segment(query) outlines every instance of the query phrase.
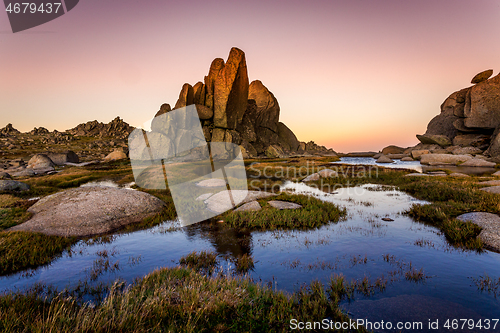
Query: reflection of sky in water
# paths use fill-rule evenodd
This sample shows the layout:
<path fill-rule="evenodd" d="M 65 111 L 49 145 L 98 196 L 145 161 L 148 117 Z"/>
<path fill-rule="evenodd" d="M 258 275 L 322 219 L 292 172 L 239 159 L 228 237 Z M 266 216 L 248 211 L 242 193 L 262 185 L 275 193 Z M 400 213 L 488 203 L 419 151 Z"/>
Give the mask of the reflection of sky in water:
<path fill-rule="evenodd" d="M 272 281 L 275 288 L 292 292 L 316 279 L 326 284 L 334 274 L 343 274 L 347 280 L 360 279 L 366 276 L 373 280 L 382 275 L 386 277 L 396 268 L 383 260 L 383 255 L 391 254 L 401 262 L 410 263 L 417 269 L 422 268 L 428 278 L 419 283 L 408 282 L 401 276 L 387 286 L 386 290 L 369 298 L 357 294 L 355 302 L 341 304 L 343 308 L 357 318 L 368 318 L 372 320 L 420 320 L 427 322 L 426 316 L 432 315 L 441 318 L 495 318 L 500 312 L 500 302 L 490 294 L 478 291 L 472 279 L 487 274 L 491 277 L 500 278 L 500 255 L 489 251 L 478 254 L 474 252 L 464 252 L 449 246 L 441 232 L 435 228 L 419 223 L 400 213 L 406 210 L 414 203 L 424 203 L 386 186 L 368 185 L 336 190 L 337 194 L 328 194 L 303 184 L 285 183 L 283 190 L 311 194 L 323 200 L 347 207 L 348 216 L 345 220 L 310 231 L 276 231 L 256 232 L 240 231 L 224 228 L 221 223 L 199 223 L 180 229 L 178 222 L 166 222 L 152 229 L 114 236 L 113 242 L 107 244 L 87 245 L 82 242 L 73 247 L 73 256 L 65 254 L 50 265 L 36 270 L 30 274 L 20 273 L 7 277 L 0 277 L 0 290 L 26 288 L 37 282 L 52 284 L 60 288 L 88 279 L 94 260 L 99 259 L 98 252 L 104 249 L 113 254 L 109 258 L 111 264 L 119 261 L 120 270 L 103 274 L 96 282 L 110 282 L 120 277 L 130 283 L 137 277 L 141 277 L 157 268 L 177 266 L 179 258 L 193 251 L 208 250 L 216 251 L 220 256 L 238 256 L 246 252 L 254 257 L 255 269 L 248 275 L 256 281 Z M 368 258 L 366 263 L 356 264 L 354 258 Z M 392 222 L 381 221 L 383 217 L 391 217 Z M 225 268 L 229 263 L 222 259 Z"/>
<path fill-rule="evenodd" d="M 341 164 L 364 165 L 375 165 L 388 168 L 400 168 L 418 171 L 418 172 L 422 172 L 422 167 L 419 161 L 408 161 L 394 160 L 394 163 L 377 163 L 375 158 L 368 157 L 341 157 L 339 162 L 330 162 L 333 164 Z"/>

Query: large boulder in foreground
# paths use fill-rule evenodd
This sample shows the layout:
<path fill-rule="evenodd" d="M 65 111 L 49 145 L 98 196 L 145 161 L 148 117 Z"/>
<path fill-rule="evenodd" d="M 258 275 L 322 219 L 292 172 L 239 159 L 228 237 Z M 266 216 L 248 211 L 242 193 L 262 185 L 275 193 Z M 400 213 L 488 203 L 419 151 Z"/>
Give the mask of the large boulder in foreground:
<path fill-rule="evenodd" d="M 133 223 L 141 222 L 145 218 L 153 216 L 164 209 L 166 203 L 155 197 L 143 192 L 125 189 L 108 187 L 81 187 L 60 192 L 43 198 L 27 210 L 35 215 L 28 221 L 9 229 L 11 231 L 23 231 L 38 232 L 48 235 L 55 235 L 68 237 L 73 236 L 81 237 L 107 233 Z"/>
<path fill-rule="evenodd" d="M 232 47 L 227 61 L 219 72 L 215 81 L 214 92 L 214 125 L 221 128 L 236 129 L 237 125 L 241 123 L 244 114 L 247 107 L 248 94 L 249 88 L 249 82 L 245 57 L 244 52 L 237 48 Z"/>

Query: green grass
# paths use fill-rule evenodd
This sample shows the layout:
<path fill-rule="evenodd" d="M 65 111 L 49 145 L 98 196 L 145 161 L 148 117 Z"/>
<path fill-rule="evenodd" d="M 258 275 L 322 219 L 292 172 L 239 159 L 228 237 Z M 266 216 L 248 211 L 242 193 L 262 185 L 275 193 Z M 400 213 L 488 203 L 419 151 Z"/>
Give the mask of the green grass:
<path fill-rule="evenodd" d="M 32 215 L 32 214 L 28 212 L 24 209 L 19 207 L 15 207 L 13 208 L 0 208 L 0 231 L 11 227 L 19 224 L 28 220 Z"/>
<path fill-rule="evenodd" d="M 24 232 L 19 231 L 15 232 L 0 232 L 0 275 L 5 275 L 17 272 L 28 268 L 32 268 L 49 263 L 60 255 L 63 251 L 68 249 L 76 242 L 76 238 L 70 238 L 54 236 L 49 236 L 38 233 Z"/>
<path fill-rule="evenodd" d="M 349 321 L 348 317 L 339 310 L 338 303 L 339 296 L 333 291 L 326 292 L 322 283 L 314 282 L 293 294 L 274 291 L 269 287 L 254 283 L 245 278 L 222 276 L 209 277 L 189 269 L 178 267 L 157 270 L 136 282 L 129 288 L 124 289 L 122 284 L 115 284 L 103 302 L 94 306 L 87 304 L 81 305 L 72 297 L 57 296 L 45 299 L 35 290 L 26 294 L 10 294 L 0 297 L 0 331 L 17 332 L 261 332 L 290 332 L 290 320 L 294 318 L 303 321 L 320 321 L 326 318 L 336 321 Z M 357 332 L 367 332 L 361 326 Z"/>
<path fill-rule="evenodd" d="M 278 196 L 259 201 L 262 207 L 261 211 L 233 212 L 234 211 L 227 212 L 217 219 L 223 219 L 225 227 L 244 228 L 251 230 L 297 229 L 313 229 L 332 222 L 336 222 L 346 215 L 346 210 L 339 207 L 333 204 L 324 202 L 316 198 L 303 195 L 299 195 L 283 193 Z M 280 210 L 273 208 L 266 202 L 270 200 L 278 200 L 292 202 L 302 205 L 301 209 Z"/>

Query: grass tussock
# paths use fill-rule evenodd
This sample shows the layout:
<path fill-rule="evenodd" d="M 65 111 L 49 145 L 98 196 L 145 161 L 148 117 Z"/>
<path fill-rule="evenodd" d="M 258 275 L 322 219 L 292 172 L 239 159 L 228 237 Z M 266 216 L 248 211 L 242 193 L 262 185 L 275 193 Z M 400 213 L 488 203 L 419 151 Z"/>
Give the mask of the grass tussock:
<path fill-rule="evenodd" d="M 225 226 L 239 228 L 246 228 L 252 230 L 296 229 L 313 229 L 332 222 L 336 222 L 346 215 L 346 210 L 333 204 L 324 202 L 316 198 L 303 195 L 292 195 L 283 193 L 275 197 L 268 199 L 259 201 L 262 207 L 261 211 L 237 212 L 227 212 L 222 217 Z M 303 208 L 281 210 L 275 209 L 266 203 L 270 200 L 280 200 L 300 204 Z"/>
<path fill-rule="evenodd" d="M 86 303 L 81 305 L 72 298 L 61 295 L 45 300 L 36 291 L 25 295 L 11 294 L 0 297 L 0 331 L 19 332 L 187 332 L 289 332 L 291 318 L 298 318 L 302 321 L 320 321 L 326 317 L 334 321 L 348 321 L 348 317 L 339 310 L 336 293 L 325 292 L 325 288 L 320 282 L 314 282 L 292 295 L 274 291 L 268 287 L 253 283 L 248 279 L 224 276 L 208 277 L 189 269 L 178 267 L 155 271 L 129 287 L 124 289 L 122 284 L 115 284 L 103 302 L 97 305 Z M 366 332 L 361 326 L 358 332 Z"/>
<path fill-rule="evenodd" d="M 197 252 L 195 251 L 185 256 L 181 257 L 179 261 L 180 265 L 194 270 L 198 272 L 210 273 L 214 271 L 216 267 L 217 263 L 217 254 L 212 252 L 205 251 Z"/>
<path fill-rule="evenodd" d="M 5 275 L 46 264 L 50 262 L 60 255 L 64 250 L 68 250 L 76 241 L 76 239 L 56 236 L 49 236 L 38 233 L 34 233 L 17 231 L 18 232 L 0 232 L 0 275 Z"/>

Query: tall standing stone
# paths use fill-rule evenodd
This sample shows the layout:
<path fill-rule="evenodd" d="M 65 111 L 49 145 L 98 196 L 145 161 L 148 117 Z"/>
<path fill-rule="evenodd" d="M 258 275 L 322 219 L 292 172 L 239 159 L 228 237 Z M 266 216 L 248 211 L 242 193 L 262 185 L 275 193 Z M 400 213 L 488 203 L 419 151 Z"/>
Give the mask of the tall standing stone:
<path fill-rule="evenodd" d="M 194 104 L 205 105 L 205 86 L 202 82 L 198 82 L 193 86 L 194 98 Z"/>
<path fill-rule="evenodd" d="M 193 88 L 190 84 L 186 83 L 185 83 L 182 88 L 181 92 L 180 92 L 178 100 L 175 105 L 174 109 L 178 109 L 184 107 L 188 105 L 194 104 L 194 93 Z"/>
<path fill-rule="evenodd" d="M 249 83 L 245 56 L 244 52 L 237 48 L 232 47 L 227 62 L 219 73 L 215 81 L 214 92 L 214 123 L 216 127 L 231 129 L 235 129 L 242 120 L 247 106 Z"/>
<path fill-rule="evenodd" d="M 215 58 L 212 62 L 210 67 L 208 76 L 205 76 L 204 80 L 205 84 L 205 105 L 210 108 L 214 110 L 214 89 L 215 81 L 219 73 L 224 67 L 224 60 L 220 58 Z"/>

